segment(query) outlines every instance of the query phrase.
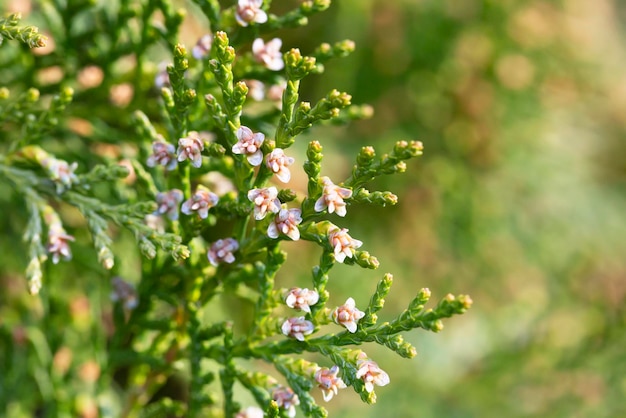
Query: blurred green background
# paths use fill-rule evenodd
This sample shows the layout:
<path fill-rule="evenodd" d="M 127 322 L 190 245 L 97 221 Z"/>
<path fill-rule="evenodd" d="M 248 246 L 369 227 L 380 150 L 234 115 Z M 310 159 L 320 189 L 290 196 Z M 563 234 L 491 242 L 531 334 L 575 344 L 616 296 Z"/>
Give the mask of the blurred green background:
<path fill-rule="evenodd" d="M 282 33 L 285 49 L 296 45 L 306 54 L 323 41 L 355 40 L 358 50 L 348 58 L 328 63 L 325 74 L 303 81 L 303 98 L 313 101 L 335 88 L 352 93 L 355 103 L 371 103 L 376 116 L 345 128 L 329 126 L 314 130 L 306 138 L 320 140 L 326 153 L 324 173 L 337 180 L 348 174 L 356 151 L 366 145 L 374 145 L 381 154 L 397 140 L 421 140 L 425 146 L 425 156 L 410 163 L 406 174 L 382 179 L 371 186 L 396 192 L 401 201 L 393 208 L 350 207 L 347 220 L 336 220 L 382 262 L 377 272 L 339 266 L 331 272 L 331 303 L 341 303 L 351 295 L 363 306 L 384 272 L 392 272 L 396 279 L 382 319 L 398 314 L 420 287 L 429 287 L 437 299 L 450 292 L 472 295 L 474 306 L 466 315 L 449 320 L 440 335 L 414 331 L 405 337 L 418 348 L 418 358 L 408 361 L 376 346 L 364 348 L 391 375 L 391 385 L 377 389 L 378 403 L 374 408 L 360 403 L 358 396 L 347 389 L 326 406 L 335 417 L 626 417 L 626 314 L 626 7 L 618 0 L 509 1 L 504 0 L 336 0 L 329 11 L 311 19 L 310 27 Z M 90 327 L 81 314 L 98 312 L 107 297 L 107 283 L 89 288 L 88 295 L 100 294 L 101 300 L 75 298 L 70 307 L 76 325 L 63 338 L 90 342 L 95 348 L 104 346 L 103 330 Z M 310 245 L 288 243 L 289 262 L 278 278 L 279 285 L 310 283 L 309 268 L 319 257 Z M 0 300 L 5 302 L 21 292 L 23 285 L 7 272 L 20 271 L 14 244 L 2 238 L 2 284 L 14 286 Z M 20 295 L 20 311 L 1 310 L 8 325 L 31 315 L 39 322 L 42 314 Z M 205 28 L 197 22 L 181 35 L 190 47 Z M 85 264 L 76 267 L 84 274 L 99 277 L 102 272 Z M 294 173 L 295 179 L 305 191 L 304 173 Z M 60 298 L 81 293 L 59 288 Z M 272 2 L 276 11 L 294 3 Z M 14 221 L 5 218 L 3 228 L 10 230 Z M 89 363 L 78 353 L 75 362 Z"/>
<path fill-rule="evenodd" d="M 347 221 L 351 231 L 382 262 L 378 273 L 344 269 L 331 276 L 337 302 L 357 284 L 364 292 L 354 298 L 364 304 L 382 270 L 394 273 L 396 279 L 386 310 L 398 312 L 419 287 L 429 287 L 437 298 L 449 292 L 470 294 L 476 304 L 466 315 L 448 321 L 441 335 L 413 332 L 406 338 L 417 346 L 418 358 L 408 361 L 377 351 L 373 355 L 389 373 L 393 383 L 377 390 L 380 401 L 373 409 L 341 395 L 329 408 L 344 417 L 626 417 L 626 317 L 625 312 L 626 278 L 626 9 L 620 1 L 404 0 L 342 0 L 313 22 L 316 33 L 303 32 L 286 43 L 312 45 L 310 41 L 352 39 L 357 43 L 357 52 L 339 63 L 328 64 L 325 76 L 309 88 L 315 97 L 334 87 L 353 93 L 355 101 L 373 104 L 376 116 L 346 129 L 313 133 L 327 150 L 352 152 L 369 143 L 384 151 L 396 139 L 417 139 L 425 143 L 425 156 L 411 164 L 406 175 L 390 177 L 377 185 L 399 194 L 398 206 L 379 210 L 351 209 Z M 335 170 L 344 174 L 349 168 L 348 162 L 336 161 Z"/>

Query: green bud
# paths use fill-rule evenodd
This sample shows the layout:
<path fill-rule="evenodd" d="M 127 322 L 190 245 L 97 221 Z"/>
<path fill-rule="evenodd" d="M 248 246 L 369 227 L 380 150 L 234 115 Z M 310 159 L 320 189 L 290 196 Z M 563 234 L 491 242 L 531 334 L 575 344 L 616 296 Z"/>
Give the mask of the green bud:
<path fill-rule="evenodd" d="M 153 243 L 148 240 L 144 238 L 139 242 L 139 246 L 141 253 L 149 259 L 154 259 L 156 256 L 156 248 Z"/>
<path fill-rule="evenodd" d="M 309 161 L 317 163 L 321 162 L 321 161 L 323 157 L 322 150 L 323 148 L 321 144 L 317 141 L 311 141 L 308 145 L 307 152 L 306 154 Z"/>
<path fill-rule="evenodd" d="M 353 259 L 353 262 L 364 268 L 373 269 L 377 269 L 380 264 L 376 257 L 372 256 L 369 252 L 365 251 L 356 251 L 354 258 L 346 258 L 345 263 L 347 264 L 351 264 Z"/>
<path fill-rule="evenodd" d="M 292 201 L 296 199 L 296 192 L 290 189 L 284 189 L 279 191 L 278 196 L 279 200 L 283 203 L 287 203 Z"/>
<path fill-rule="evenodd" d="M 29 88 L 26 94 L 26 101 L 33 103 L 38 101 L 40 96 L 40 94 L 39 90 L 34 88 Z"/>
<path fill-rule="evenodd" d="M 367 167 L 371 165 L 376 155 L 374 148 L 371 146 L 366 146 L 362 148 L 357 157 L 357 165 L 361 167 Z"/>
<path fill-rule="evenodd" d="M 334 88 L 327 96 L 328 101 L 330 102 L 333 107 L 341 108 L 346 107 L 350 105 L 352 96 L 344 92 L 340 92 Z"/>
<path fill-rule="evenodd" d="M 225 155 L 226 151 L 225 147 L 220 144 L 213 142 L 209 143 L 206 147 L 208 155 L 214 157 L 218 157 L 216 158 L 222 157 Z"/>
<path fill-rule="evenodd" d="M 310 73 L 315 69 L 316 61 L 314 57 L 303 57 L 298 49 L 295 48 L 284 54 L 284 61 L 288 76 L 292 80 L 300 80 Z"/>

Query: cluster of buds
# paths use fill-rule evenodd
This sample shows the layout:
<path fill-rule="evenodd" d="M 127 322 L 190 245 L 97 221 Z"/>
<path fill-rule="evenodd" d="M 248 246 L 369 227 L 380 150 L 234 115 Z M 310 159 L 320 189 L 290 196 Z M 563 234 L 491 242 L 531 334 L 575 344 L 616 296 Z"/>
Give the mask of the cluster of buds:
<path fill-rule="evenodd" d="M 152 143 L 152 153 L 149 157 L 146 163 L 148 167 L 154 167 L 158 165 L 164 166 L 169 171 L 173 170 L 177 167 L 176 150 L 174 145 L 167 143 L 160 135 L 159 140 Z"/>
<path fill-rule="evenodd" d="M 239 249 L 239 243 L 233 238 L 227 238 L 223 239 L 220 239 L 213 243 L 210 248 L 207 254 L 207 257 L 209 261 L 213 266 L 217 266 L 221 263 L 226 263 L 231 264 L 235 261 L 235 257 L 233 253 Z"/>
<path fill-rule="evenodd" d="M 181 208 L 182 213 L 189 215 L 196 212 L 200 218 L 205 219 L 208 217 L 208 212 L 210 208 L 216 206 L 219 200 L 219 197 L 204 186 L 199 185 L 193 195 L 187 200 L 183 204 Z"/>

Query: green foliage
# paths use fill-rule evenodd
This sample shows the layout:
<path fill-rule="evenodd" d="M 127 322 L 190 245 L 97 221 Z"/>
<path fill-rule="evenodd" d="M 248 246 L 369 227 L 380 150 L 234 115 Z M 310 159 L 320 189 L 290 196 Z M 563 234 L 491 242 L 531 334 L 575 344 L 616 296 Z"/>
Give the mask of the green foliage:
<path fill-rule="evenodd" d="M 5 43 L 0 46 L 0 68 L 6 75 L 0 98 L 0 184 L 6 194 L 7 237 L 16 260 L 1 273 L 16 291 L 3 296 L 1 334 L 0 406 L 7 416 L 94 416 L 139 417 L 162 416 L 247 416 L 265 411 L 268 416 L 294 416 L 297 406 L 306 416 L 325 417 L 330 414 L 315 398 L 318 387 L 327 401 L 349 384 L 366 404 L 377 402 L 374 387 L 388 385 L 390 377 L 359 346 L 373 342 L 410 359 L 417 351 L 401 334 L 417 328 L 439 332 L 444 318 L 464 313 L 471 305 L 470 297 L 448 295 L 432 308 L 426 308 L 431 293 L 425 288 L 391 321 L 377 320 L 391 287 L 391 274 L 385 275 L 363 313 L 350 295 L 342 306 L 332 304 L 330 288 L 339 264 L 375 270 L 381 263 L 335 222 L 365 205 L 394 206 L 399 200 L 392 192 L 365 189 L 378 177 L 406 172 L 407 162 L 423 154 L 419 141 L 400 141 L 378 158 L 373 147 L 362 147 L 350 176 L 337 183 L 322 175 L 330 165 L 319 141 L 308 141 L 303 175 L 296 175 L 297 151 L 311 130 L 371 116 L 371 107 L 352 105 L 352 96 L 333 88 L 314 103 L 302 100 L 302 86 L 356 49 L 353 42 L 323 43 L 306 56 L 296 47 L 281 54 L 279 38 L 265 43 L 259 36 L 308 23 L 308 19 L 329 8 L 331 1 L 305 1 L 282 13 L 270 13 L 270 1 L 240 5 L 205 0 L 196 2 L 212 29 L 190 50 L 181 43 L 181 29 L 187 13 L 169 1 L 122 2 L 118 5 L 92 2 L 42 3 L 32 16 L 54 42 L 40 54 Z M 289 290 L 277 283 L 293 241 L 309 241 L 320 257 L 310 277 Z M 0 22 L 0 36 L 43 48 L 43 38 L 31 27 L 20 27 L 17 15 Z M 251 394 L 260 409 L 243 409 Z M 25 281 L 7 275 L 25 271 Z M 166 55 L 164 66 L 155 62 Z M 26 243 L 17 247 L 20 234 Z"/>

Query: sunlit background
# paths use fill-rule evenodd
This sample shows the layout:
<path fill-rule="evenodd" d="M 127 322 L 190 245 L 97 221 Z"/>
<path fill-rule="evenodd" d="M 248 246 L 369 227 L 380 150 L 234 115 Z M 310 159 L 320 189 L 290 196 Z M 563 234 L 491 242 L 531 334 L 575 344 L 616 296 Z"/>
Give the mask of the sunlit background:
<path fill-rule="evenodd" d="M 375 117 L 343 128 L 329 125 L 310 132 L 297 146 L 302 154 L 307 139 L 320 140 L 328 157 L 322 173 L 338 180 L 348 175 L 356 152 L 367 144 L 384 153 L 398 140 L 421 140 L 425 147 L 424 156 L 410 163 L 406 174 L 378 180 L 371 188 L 390 190 L 399 196 L 399 204 L 391 208 L 350 207 L 347 219 L 339 221 L 382 263 L 378 272 L 340 266 L 331 272 L 331 302 L 342 303 L 350 295 L 364 306 L 384 272 L 393 272 L 395 280 L 382 320 L 400 312 L 420 288 L 428 287 L 437 299 L 448 293 L 471 295 L 475 306 L 465 315 L 448 320 L 441 334 L 413 331 L 404 337 L 418 348 L 418 357 L 409 361 L 375 345 L 364 348 L 391 377 L 391 385 L 377 389 L 378 403 L 374 406 L 363 405 L 356 394 L 347 389 L 326 406 L 334 417 L 626 417 L 626 139 L 626 7 L 618 0 L 517 1 L 511 0 L 336 0 L 328 12 L 313 17 L 308 28 L 281 32 L 285 50 L 296 45 L 306 54 L 321 43 L 352 39 L 357 43 L 356 52 L 346 59 L 328 62 L 325 73 L 303 81 L 303 98 L 313 101 L 335 88 L 351 93 L 355 103 L 371 103 Z M 312 246 L 285 243 L 291 258 L 277 280 L 282 286 L 310 283 L 310 269 L 320 254 Z M 0 298 L 6 302 L 21 289 L 15 244 L 0 238 L 7 267 L 0 282 L 14 289 Z M 195 19 L 192 12 L 182 40 L 190 46 L 206 28 L 204 18 Z M 1 315 L 16 324 L 35 303 L 20 299 L 18 312 L 0 304 Z M 73 314 L 89 310 L 89 299 L 78 293 L 71 305 Z M 289 9 L 293 2 L 273 1 L 273 10 Z M 75 340 L 90 327 L 76 320 Z M 95 286 L 106 297 L 107 283 Z M 294 173 L 296 181 L 305 181 L 304 173 Z"/>

